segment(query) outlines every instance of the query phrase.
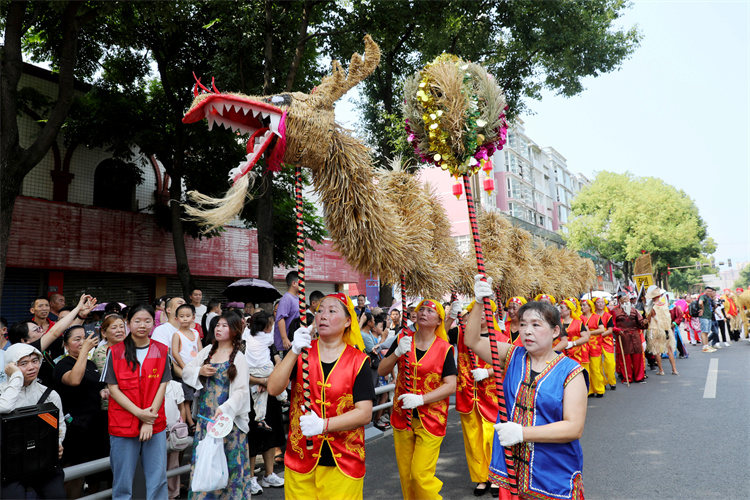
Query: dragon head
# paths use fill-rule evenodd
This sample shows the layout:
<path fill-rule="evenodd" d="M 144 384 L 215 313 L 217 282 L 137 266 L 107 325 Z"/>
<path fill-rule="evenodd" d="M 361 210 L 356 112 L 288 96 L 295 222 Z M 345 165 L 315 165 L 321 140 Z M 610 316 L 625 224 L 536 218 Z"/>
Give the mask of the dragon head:
<path fill-rule="evenodd" d="M 251 96 L 235 93 L 220 93 L 213 84 L 210 91 L 197 80 L 193 90 L 195 97 L 193 103 L 183 119 L 183 123 L 193 123 L 207 119 L 209 130 L 215 125 L 222 126 L 242 135 L 249 134 L 246 159 L 228 173 L 233 184 L 252 170 L 260 158 L 265 156 L 269 171 L 279 171 L 282 163 L 299 165 L 315 168 L 323 165 L 328 154 L 327 145 L 335 128 L 334 115 L 334 103 L 350 89 L 374 71 L 380 60 L 380 49 L 370 36 L 365 35 L 365 58 L 356 53 L 352 56 L 349 70 L 346 74 L 337 60 L 332 61 L 332 72 L 309 94 L 291 92 L 265 96 Z"/>

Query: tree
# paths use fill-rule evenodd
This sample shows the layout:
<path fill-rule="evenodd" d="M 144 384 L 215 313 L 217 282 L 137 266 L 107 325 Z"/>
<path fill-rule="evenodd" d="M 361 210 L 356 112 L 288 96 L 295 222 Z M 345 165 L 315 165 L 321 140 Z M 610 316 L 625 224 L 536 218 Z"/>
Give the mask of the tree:
<path fill-rule="evenodd" d="M 108 8 L 81 2 L 14 2 L 4 1 L 0 6 L 3 13 L 4 43 L 0 48 L 1 77 L 0 82 L 0 290 L 3 283 L 7 258 L 7 251 L 15 199 L 21 192 L 23 178 L 46 156 L 67 116 L 73 101 L 76 70 L 81 74 L 91 74 L 91 53 L 97 54 L 96 42 L 82 49 L 79 40 L 85 27 L 95 25 L 92 21 Z M 57 98 L 44 107 L 37 120 L 44 125 L 30 146 L 22 147 L 19 141 L 18 118 L 26 108 L 23 101 L 24 89 L 19 88 L 24 61 L 23 50 L 37 59 L 51 60 L 59 76 Z"/>
<path fill-rule="evenodd" d="M 573 216 L 568 225 L 569 233 L 568 242 L 573 249 L 595 251 L 606 259 L 624 263 L 626 278 L 632 277 L 632 261 L 644 251 L 651 254 L 654 271 L 657 277 L 663 276 L 668 266 L 688 265 L 692 259 L 715 252 L 715 245 L 707 236 L 706 224 L 702 219 L 694 202 L 683 192 L 659 179 L 651 177 L 636 177 L 629 173 L 620 174 L 604 171 L 598 173 L 594 181 L 577 195 L 572 204 Z"/>
<path fill-rule="evenodd" d="M 734 285 L 735 288 L 740 287 L 746 290 L 750 288 L 750 265 L 746 265 L 740 270 L 739 277 L 735 282 Z"/>

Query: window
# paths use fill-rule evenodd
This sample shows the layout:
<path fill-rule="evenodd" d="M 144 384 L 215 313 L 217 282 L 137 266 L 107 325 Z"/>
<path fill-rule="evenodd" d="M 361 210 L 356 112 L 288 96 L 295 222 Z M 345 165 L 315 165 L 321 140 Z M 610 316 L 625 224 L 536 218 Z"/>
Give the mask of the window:
<path fill-rule="evenodd" d="M 94 175 L 94 191 L 93 202 L 94 206 L 105 208 L 130 211 L 137 210 L 137 205 L 135 195 L 136 186 L 142 182 L 142 174 L 136 165 L 117 159 L 110 158 L 101 162 L 96 168 Z"/>
<path fill-rule="evenodd" d="M 464 256 L 468 255 L 470 251 L 472 242 L 470 240 L 470 235 L 462 235 L 454 237 L 459 253 Z"/>

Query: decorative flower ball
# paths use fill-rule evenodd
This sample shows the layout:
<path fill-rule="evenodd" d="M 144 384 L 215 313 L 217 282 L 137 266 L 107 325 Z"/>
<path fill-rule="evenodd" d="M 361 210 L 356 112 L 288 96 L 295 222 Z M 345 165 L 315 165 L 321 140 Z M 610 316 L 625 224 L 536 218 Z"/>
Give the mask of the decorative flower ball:
<path fill-rule="evenodd" d="M 424 162 L 439 166 L 456 177 L 477 172 L 496 150 L 501 149 L 506 142 L 508 124 L 505 118 L 506 102 L 503 94 L 493 77 L 480 65 L 464 61 L 454 55 L 442 54 L 404 82 L 405 97 L 403 107 L 408 142 L 413 145 L 416 156 Z"/>

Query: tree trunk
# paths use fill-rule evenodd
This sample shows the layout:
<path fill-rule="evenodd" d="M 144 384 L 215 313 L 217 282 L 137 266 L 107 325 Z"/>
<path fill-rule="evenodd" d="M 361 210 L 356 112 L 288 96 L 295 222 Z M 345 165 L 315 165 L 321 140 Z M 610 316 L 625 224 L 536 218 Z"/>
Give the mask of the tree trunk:
<path fill-rule="evenodd" d="M 386 309 L 390 307 L 393 303 L 394 299 L 392 291 L 393 287 L 392 284 L 381 284 L 379 292 L 379 297 L 378 304 L 380 308 Z"/>
<path fill-rule="evenodd" d="M 0 291 L 1 293 L 4 279 L 7 257 L 8 245 L 15 201 L 16 197 L 21 192 L 22 177 L 11 177 L 8 179 L 4 179 L 2 185 L 0 185 Z"/>
<path fill-rule="evenodd" d="M 187 300 L 194 285 L 194 281 L 190 270 L 185 243 L 185 235 L 182 220 L 181 190 L 182 179 L 180 175 L 171 177 L 169 206 L 170 212 L 171 231 L 178 278 L 179 278 L 183 292 L 183 297 Z"/>
<path fill-rule="evenodd" d="M 256 214 L 257 239 L 258 251 L 258 278 L 273 283 L 273 249 L 274 245 L 272 188 L 273 174 L 268 172 L 261 176 Z"/>

